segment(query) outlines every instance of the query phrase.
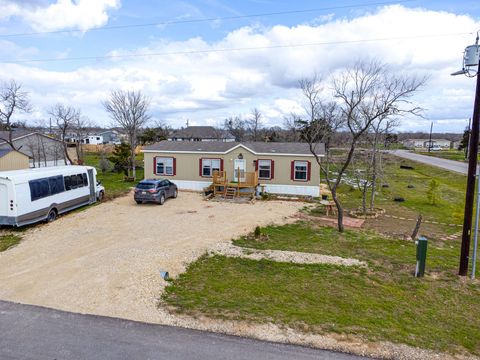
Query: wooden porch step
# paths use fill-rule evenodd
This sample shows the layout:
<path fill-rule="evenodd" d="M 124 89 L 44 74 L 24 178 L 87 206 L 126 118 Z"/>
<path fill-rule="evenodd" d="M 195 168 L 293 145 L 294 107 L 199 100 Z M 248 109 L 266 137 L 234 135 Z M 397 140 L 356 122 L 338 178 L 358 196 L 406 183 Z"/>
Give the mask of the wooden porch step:
<path fill-rule="evenodd" d="M 226 199 L 234 199 L 237 195 L 237 189 L 232 187 L 226 187 L 224 195 L 225 200 Z"/>

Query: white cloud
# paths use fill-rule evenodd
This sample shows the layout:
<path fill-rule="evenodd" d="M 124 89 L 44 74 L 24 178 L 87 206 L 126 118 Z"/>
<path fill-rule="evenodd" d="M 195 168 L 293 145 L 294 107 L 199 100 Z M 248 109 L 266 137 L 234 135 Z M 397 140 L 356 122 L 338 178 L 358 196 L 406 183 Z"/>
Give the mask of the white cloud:
<path fill-rule="evenodd" d="M 419 105 L 427 109 L 424 120 L 403 120 L 400 130 L 421 129 L 432 119 L 441 127 L 461 131 L 464 126 L 462 122 L 470 116 L 474 90 L 473 80 L 448 75 L 459 68 L 464 47 L 472 42 L 474 35 L 456 36 L 436 36 L 448 33 L 465 33 L 480 28 L 480 24 L 470 16 L 390 5 L 375 12 L 349 19 L 328 19 L 319 25 L 301 25 L 290 27 L 279 25 L 268 28 L 260 26 L 243 27 L 231 32 L 219 41 L 211 43 L 199 37 L 183 41 L 157 40 L 131 51 L 120 49 L 112 50 L 111 54 L 171 53 L 175 52 L 324 42 L 333 43 L 328 45 L 242 51 L 232 51 L 197 54 L 178 54 L 118 59 L 80 67 L 74 71 L 56 72 L 28 66 L 10 64 L 0 68 L 0 78 L 7 78 L 13 74 L 30 89 L 33 101 L 39 112 L 58 101 L 64 101 L 80 107 L 95 121 L 107 125 L 108 121 L 100 102 L 108 96 L 109 90 L 118 87 L 126 89 L 142 89 L 151 99 L 154 117 L 166 119 L 174 126 L 184 125 L 186 119 L 195 124 L 215 124 L 232 115 L 249 113 L 251 108 L 257 107 L 263 112 L 267 125 L 282 125 L 284 116 L 302 109 L 302 99 L 297 87 L 299 78 L 318 72 L 325 77 L 361 58 L 376 58 L 388 64 L 395 70 L 413 74 L 431 74 L 429 85 L 418 96 Z M 396 40 L 350 43 L 341 43 L 347 41 L 393 38 Z M 429 38 L 417 37 L 420 35 L 436 35 Z M 118 3 L 112 0 L 103 4 Z"/>
<path fill-rule="evenodd" d="M 20 18 L 32 27 L 35 31 L 51 31 L 67 29 L 76 29 L 86 31 L 92 28 L 102 26 L 106 24 L 109 17 L 107 11 L 117 9 L 120 5 L 120 0 L 58 0 L 52 4 L 46 3 L 42 1 L 26 1 L 4 0 L 0 2 L 0 19 L 8 19 L 14 17 Z"/>

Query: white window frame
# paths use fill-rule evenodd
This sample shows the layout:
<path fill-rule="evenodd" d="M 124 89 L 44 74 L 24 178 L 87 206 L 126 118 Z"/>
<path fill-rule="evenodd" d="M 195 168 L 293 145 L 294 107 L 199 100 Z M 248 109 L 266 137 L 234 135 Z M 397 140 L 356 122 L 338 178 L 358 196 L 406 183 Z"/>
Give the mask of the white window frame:
<path fill-rule="evenodd" d="M 258 173 L 258 178 L 264 180 L 271 180 L 272 178 L 272 160 L 268 159 L 261 159 L 257 160 L 258 164 L 257 163 Z M 269 174 L 268 177 L 264 177 L 260 176 L 260 172 L 263 171 L 268 171 Z M 262 166 L 268 166 L 268 170 L 266 169 L 261 169 Z"/>
<path fill-rule="evenodd" d="M 302 181 L 307 182 L 308 180 L 308 170 L 309 165 L 308 161 L 304 161 L 296 160 L 294 162 L 294 172 L 293 177 L 294 181 Z M 305 170 L 298 170 L 300 172 L 305 173 L 305 177 L 304 179 L 300 178 L 297 178 L 297 170 L 297 166 L 304 166 L 305 168 Z"/>
<path fill-rule="evenodd" d="M 221 171 L 221 159 L 219 158 L 202 158 L 202 166 L 201 171 L 202 177 L 213 177 L 213 172 L 216 170 Z M 205 174 L 204 170 L 205 170 L 208 169 L 210 174 Z"/>
<path fill-rule="evenodd" d="M 172 157 L 156 157 L 155 170 L 156 175 L 171 176 L 175 175 L 174 174 L 174 158 Z M 163 172 L 159 172 L 159 165 L 163 163 Z M 172 171 L 167 171 L 170 169 Z"/>

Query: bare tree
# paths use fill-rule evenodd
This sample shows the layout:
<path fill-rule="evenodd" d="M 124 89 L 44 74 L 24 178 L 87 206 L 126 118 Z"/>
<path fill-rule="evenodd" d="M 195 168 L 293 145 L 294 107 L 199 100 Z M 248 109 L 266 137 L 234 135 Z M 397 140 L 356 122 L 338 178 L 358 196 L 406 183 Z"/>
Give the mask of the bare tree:
<path fill-rule="evenodd" d="M 71 129 L 75 139 L 75 147 L 77 159 L 78 164 L 83 164 L 84 160 L 84 155 L 82 139 L 86 138 L 89 134 L 89 129 L 94 126 L 92 122 L 88 117 L 82 115 L 78 109 L 76 116 L 73 117 L 71 124 Z"/>
<path fill-rule="evenodd" d="M 13 118 L 14 115 L 19 112 L 27 113 L 31 111 L 31 104 L 30 104 L 27 92 L 22 91 L 22 85 L 12 79 L 9 83 L 3 81 L 0 85 L 0 130 L 8 131 L 8 136 L 0 139 L 6 142 L 12 149 L 16 150 L 13 140 L 12 128 L 14 127 Z"/>
<path fill-rule="evenodd" d="M 149 100 L 143 95 L 141 91 L 131 91 L 115 90 L 111 92 L 109 100 L 102 102 L 103 106 L 114 122 L 126 132 L 131 151 L 131 175 L 135 180 L 136 176 L 136 164 L 135 153 L 137 145 L 137 137 L 139 130 L 149 121 L 150 117 L 147 113 L 149 106 Z"/>
<path fill-rule="evenodd" d="M 382 136 L 386 136 L 394 127 L 398 126 L 398 120 L 387 117 L 381 117 L 372 123 L 371 127 L 372 131 L 371 144 L 371 156 L 370 171 L 371 175 L 370 184 L 371 191 L 370 198 L 370 209 L 373 210 L 374 209 L 375 197 L 378 179 L 382 172 L 382 153 L 379 146 Z"/>
<path fill-rule="evenodd" d="M 421 109 L 413 105 L 410 99 L 426 82 L 425 76 L 421 78 L 414 76 L 401 76 L 390 73 L 385 65 L 375 61 L 365 62 L 360 61 L 345 70 L 337 77 L 333 79 L 333 96 L 337 105 L 331 107 L 331 113 L 324 110 L 328 108 L 320 97 L 321 87 L 317 77 L 300 81 L 300 86 L 304 95 L 307 99 L 307 112 L 310 116 L 309 126 L 311 133 L 306 139 L 310 146 L 310 150 L 319 165 L 330 190 L 337 209 L 337 223 L 340 233 L 344 230 L 343 219 L 344 209 L 338 197 L 337 191 L 343 176 L 351 163 L 358 141 L 377 119 L 391 117 L 397 117 L 407 114 L 418 115 Z M 344 160 L 338 165 L 334 180 L 330 175 L 328 150 L 326 158 L 326 167 L 321 161 L 316 147 L 318 143 L 327 140 L 335 128 L 335 124 L 346 128 L 350 135 L 347 154 Z"/>
<path fill-rule="evenodd" d="M 69 131 L 72 130 L 75 123 L 80 115 L 80 111 L 71 106 L 66 106 L 63 104 L 58 103 L 53 107 L 49 111 L 49 113 L 55 121 L 59 132 L 59 137 L 62 142 L 63 146 L 64 159 L 66 164 L 74 164 L 68 152 L 68 149 L 66 139 Z"/>
<path fill-rule="evenodd" d="M 261 129 L 262 125 L 262 115 L 260 111 L 256 108 L 255 108 L 251 110 L 251 116 L 246 122 L 248 129 L 252 136 L 252 140 L 254 141 L 258 141 L 259 130 Z"/>
<path fill-rule="evenodd" d="M 236 117 L 231 117 L 225 120 L 224 124 L 224 128 L 234 136 L 236 141 L 244 141 L 245 139 L 246 134 L 247 130 L 246 122 L 239 116 L 234 116 Z"/>
<path fill-rule="evenodd" d="M 293 113 L 289 114 L 289 115 L 284 117 L 283 127 L 287 130 L 286 139 L 286 140 L 294 142 L 296 142 L 299 140 L 301 127 L 301 116 L 297 114 Z"/>

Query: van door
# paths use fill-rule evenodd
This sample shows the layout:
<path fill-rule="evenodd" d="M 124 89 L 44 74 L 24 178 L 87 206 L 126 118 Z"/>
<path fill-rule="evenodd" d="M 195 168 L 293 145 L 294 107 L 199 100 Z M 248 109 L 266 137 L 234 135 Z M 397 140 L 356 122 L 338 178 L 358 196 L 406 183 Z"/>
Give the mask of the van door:
<path fill-rule="evenodd" d="M 90 203 L 92 203 L 96 202 L 96 185 L 94 176 L 93 171 L 93 169 L 87 169 L 88 175 L 89 184 L 90 192 L 90 200 L 89 198 Z"/>

